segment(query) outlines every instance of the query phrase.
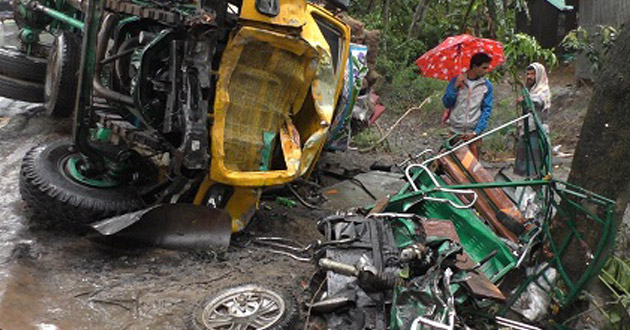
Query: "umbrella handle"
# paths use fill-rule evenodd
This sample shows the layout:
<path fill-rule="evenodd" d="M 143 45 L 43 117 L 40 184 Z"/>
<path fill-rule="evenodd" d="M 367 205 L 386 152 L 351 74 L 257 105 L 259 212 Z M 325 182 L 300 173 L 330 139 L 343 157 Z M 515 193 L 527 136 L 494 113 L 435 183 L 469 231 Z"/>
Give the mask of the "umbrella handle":
<path fill-rule="evenodd" d="M 457 47 L 457 54 L 459 62 L 459 67 L 462 68 L 463 68 L 463 62 L 462 64 L 463 59 L 462 52 L 462 44 L 458 44 Z M 459 73 L 456 74 L 458 75 L 462 74 L 461 69 Z"/>
<path fill-rule="evenodd" d="M 442 124 L 446 124 L 446 122 L 450 117 L 450 115 L 451 109 L 447 108 L 444 111 L 444 112 L 441 119 Z"/>

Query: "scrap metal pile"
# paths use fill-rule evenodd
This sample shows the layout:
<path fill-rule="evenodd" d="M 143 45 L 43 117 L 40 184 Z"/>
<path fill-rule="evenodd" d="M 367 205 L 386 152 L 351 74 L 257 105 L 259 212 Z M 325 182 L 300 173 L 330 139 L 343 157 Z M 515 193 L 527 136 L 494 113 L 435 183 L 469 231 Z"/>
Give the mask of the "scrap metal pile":
<path fill-rule="evenodd" d="M 306 248 L 321 269 L 311 285 L 324 290 L 313 290 L 313 302 L 309 307 L 311 313 L 324 315 L 329 329 L 473 329 L 506 327 L 516 329 L 562 328 L 557 315 L 573 303 L 592 278 L 596 277 L 609 254 L 614 240 L 614 202 L 605 198 L 553 178 L 548 138 L 534 114 L 527 114 L 493 130 L 488 135 L 518 122 L 527 148 L 527 177 L 511 180 L 501 171 L 494 180 L 467 148 L 467 143 L 453 144 L 448 140 L 440 155 L 423 154 L 425 161 L 407 165 L 404 172 L 407 182 L 397 195 L 357 212 L 333 216 L 320 221 L 319 228 L 326 238 L 325 242 Z M 578 230 L 576 224 L 582 221 L 589 222 L 589 229 L 598 234 L 599 241 L 589 244 L 585 234 Z M 569 249 L 581 258 L 568 257 Z"/>

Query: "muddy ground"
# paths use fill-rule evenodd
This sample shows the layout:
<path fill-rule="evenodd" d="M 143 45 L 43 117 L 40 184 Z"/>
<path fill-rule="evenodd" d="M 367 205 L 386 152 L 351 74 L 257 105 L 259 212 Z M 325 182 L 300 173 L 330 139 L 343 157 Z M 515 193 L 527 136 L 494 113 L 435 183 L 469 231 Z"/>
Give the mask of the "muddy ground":
<path fill-rule="evenodd" d="M 104 245 L 91 239 L 89 235 L 80 234 L 66 228 L 52 228 L 30 221 L 18 191 L 18 178 L 21 159 L 30 148 L 40 143 L 59 139 L 71 134 L 70 122 L 50 119 L 41 114 L 36 106 L 0 99 L 0 125 L 6 125 L 0 129 L 0 194 L 1 198 L 0 225 L 0 330 L 25 329 L 51 330 L 62 329 L 186 329 L 194 305 L 216 289 L 241 282 L 258 282 L 290 290 L 303 302 L 305 288 L 314 269 L 313 265 L 273 253 L 250 242 L 254 236 L 275 236 L 290 237 L 306 244 L 320 237 L 315 222 L 333 211 L 313 211 L 300 206 L 292 208 L 275 203 L 273 195 L 266 199 L 253 221 L 243 233 L 235 236 L 227 253 L 218 254 L 208 251 L 185 252 L 154 249 L 135 249 Z M 391 136 L 392 149 L 368 153 L 350 152 L 323 154 L 321 164 L 349 170 L 366 170 L 375 162 L 390 164 L 405 159 L 405 153 L 440 147 L 439 134 L 425 134 L 434 125 L 418 116 L 406 121 Z M 385 130 L 398 118 L 398 114 L 388 113 L 380 121 Z M 557 162 L 557 169 L 566 176 L 570 163 L 569 159 Z M 575 102 L 574 94 L 583 92 L 568 89 L 566 102 Z M 566 115 L 571 120 L 569 130 L 575 130 L 576 116 Z M 510 163 L 504 161 L 488 165 L 499 168 Z M 328 185 L 336 180 L 320 178 L 320 184 Z M 561 118 L 562 112 L 558 111 L 555 118 Z M 563 122 L 558 119 L 557 124 L 561 128 Z"/>
<path fill-rule="evenodd" d="M 18 178 L 21 159 L 28 150 L 39 143 L 59 139 L 70 133 L 69 122 L 52 120 L 29 109 L 29 105 L 0 100 L 0 116 L 12 118 L 0 131 L 0 195 L 2 199 L 0 233 L 0 330 L 107 329 L 185 329 L 195 304 L 216 289 L 242 282 L 259 282 L 292 290 L 301 300 L 302 292 L 314 268 L 309 264 L 271 253 L 249 243 L 251 236 L 286 236 L 307 243 L 319 236 L 314 223 L 324 214 L 320 212 L 311 212 L 299 207 L 289 209 L 269 201 L 264 202 L 261 210 L 244 234 L 235 236 L 227 253 L 217 254 L 210 251 L 183 252 L 154 249 L 132 249 L 100 244 L 89 237 L 66 228 L 52 228 L 30 221 L 18 191 Z"/>

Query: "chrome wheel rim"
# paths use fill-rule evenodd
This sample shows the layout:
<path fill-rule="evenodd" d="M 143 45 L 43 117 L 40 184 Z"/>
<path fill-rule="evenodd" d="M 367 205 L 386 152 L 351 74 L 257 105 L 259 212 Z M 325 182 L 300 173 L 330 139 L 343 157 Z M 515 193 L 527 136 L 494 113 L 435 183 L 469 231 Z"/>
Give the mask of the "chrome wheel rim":
<path fill-rule="evenodd" d="M 63 34 L 58 36 L 58 37 L 48 58 L 47 69 L 44 87 L 45 91 L 45 100 L 46 104 L 53 103 L 58 96 L 58 87 L 60 83 L 61 71 L 63 68 L 62 55 L 63 57 L 63 44 L 66 42 Z"/>
<path fill-rule="evenodd" d="M 286 306 L 282 297 L 273 291 L 257 286 L 245 286 L 247 287 L 235 288 L 220 295 L 211 301 L 205 306 L 201 317 L 204 325 L 207 329 L 228 330 L 261 330 L 268 329 L 277 323 L 285 313 Z"/>

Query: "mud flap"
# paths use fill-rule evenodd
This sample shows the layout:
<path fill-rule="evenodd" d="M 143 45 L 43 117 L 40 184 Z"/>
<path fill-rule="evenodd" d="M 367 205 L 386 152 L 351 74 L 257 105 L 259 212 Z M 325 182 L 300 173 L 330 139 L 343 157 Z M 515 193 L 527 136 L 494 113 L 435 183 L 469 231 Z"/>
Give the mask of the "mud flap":
<path fill-rule="evenodd" d="M 90 226 L 101 234 L 115 240 L 120 240 L 171 249 L 218 250 L 225 250 L 229 245 L 231 233 L 231 217 L 225 210 L 203 206 L 188 204 L 161 204 L 146 209 L 92 223 Z"/>

